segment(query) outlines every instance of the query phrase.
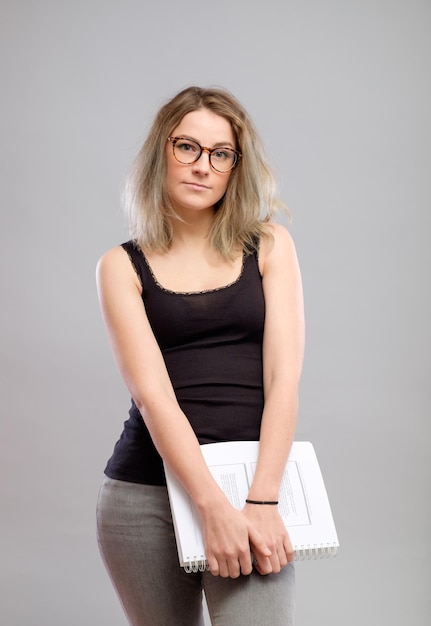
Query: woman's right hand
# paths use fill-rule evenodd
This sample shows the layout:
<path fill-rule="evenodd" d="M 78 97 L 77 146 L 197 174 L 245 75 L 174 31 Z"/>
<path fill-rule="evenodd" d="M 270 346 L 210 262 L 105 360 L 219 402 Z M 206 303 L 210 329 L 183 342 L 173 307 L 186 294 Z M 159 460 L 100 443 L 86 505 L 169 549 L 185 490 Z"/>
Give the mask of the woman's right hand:
<path fill-rule="evenodd" d="M 252 544 L 254 557 L 259 561 L 259 566 L 262 573 L 268 573 L 272 571 L 270 560 L 271 552 L 260 533 L 241 511 L 234 509 L 227 500 L 216 503 L 209 509 L 201 510 L 206 555 L 210 572 L 215 576 L 238 578 L 240 574 L 249 575 L 253 568 L 250 545 Z"/>

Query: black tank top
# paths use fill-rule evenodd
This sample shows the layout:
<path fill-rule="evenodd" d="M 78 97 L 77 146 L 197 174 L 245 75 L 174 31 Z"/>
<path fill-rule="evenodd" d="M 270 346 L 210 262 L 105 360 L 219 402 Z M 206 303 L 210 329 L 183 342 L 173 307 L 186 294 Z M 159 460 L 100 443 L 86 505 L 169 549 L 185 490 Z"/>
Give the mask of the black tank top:
<path fill-rule="evenodd" d="M 129 257 L 142 285 L 142 297 L 150 324 L 162 353 L 179 405 L 187 417 L 201 444 L 223 441 L 259 439 L 263 402 L 262 347 L 265 311 L 261 277 L 259 272 L 257 252 L 244 254 L 241 272 L 237 280 L 227 286 L 202 292 L 180 293 L 165 289 L 157 282 L 144 255 L 134 242 L 130 241 L 122 245 Z M 133 482 L 157 485 L 165 484 L 162 461 L 153 444 L 140 412 L 133 401 L 122 433 L 104 472 L 111 478 Z"/>

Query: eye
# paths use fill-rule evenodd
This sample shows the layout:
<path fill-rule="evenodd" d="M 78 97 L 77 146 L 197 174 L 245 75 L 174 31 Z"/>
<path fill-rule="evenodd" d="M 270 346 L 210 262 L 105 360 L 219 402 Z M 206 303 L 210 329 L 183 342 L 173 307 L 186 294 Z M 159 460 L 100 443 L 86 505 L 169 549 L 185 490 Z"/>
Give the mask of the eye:
<path fill-rule="evenodd" d="M 186 153 L 195 154 L 199 152 L 199 147 L 195 143 L 188 140 L 182 140 L 182 139 L 177 141 L 175 145 L 175 149 L 183 153 Z"/>
<path fill-rule="evenodd" d="M 225 161 L 231 159 L 232 159 L 233 153 L 231 150 L 224 148 L 219 148 L 212 151 L 212 157 L 220 161 Z"/>

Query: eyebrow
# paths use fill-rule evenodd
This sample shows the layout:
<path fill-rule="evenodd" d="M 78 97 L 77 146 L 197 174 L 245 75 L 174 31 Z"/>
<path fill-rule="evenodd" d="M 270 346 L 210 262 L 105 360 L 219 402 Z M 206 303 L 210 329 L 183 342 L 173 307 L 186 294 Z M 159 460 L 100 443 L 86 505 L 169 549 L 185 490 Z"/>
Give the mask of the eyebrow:
<path fill-rule="evenodd" d="M 224 141 L 226 142 L 218 142 L 213 145 L 213 148 L 220 147 L 230 147 L 235 150 L 236 149 L 234 145 L 229 141 Z M 191 136 L 182 134 L 178 136 L 180 137 L 178 138 L 188 139 L 192 140 L 200 145 L 202 145 L 197 139 Z"/>

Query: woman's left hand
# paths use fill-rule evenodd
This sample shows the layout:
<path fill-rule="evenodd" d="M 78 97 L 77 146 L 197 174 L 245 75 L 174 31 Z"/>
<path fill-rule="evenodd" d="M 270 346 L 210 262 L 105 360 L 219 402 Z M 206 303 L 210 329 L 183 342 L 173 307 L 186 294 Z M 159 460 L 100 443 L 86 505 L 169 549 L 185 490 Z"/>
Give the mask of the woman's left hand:
<path fill-rule="evenodd" d="M 279 573 L 286 565 L 294 560 L 294 553 L 288 532 L 287 531 L 280 515 L 277 506 L 265 505 L 246 504 L 242 512 L 248 518 L 261 534 L 266 544 L 271 551 L 271 555 L 265 559 L 265 563 L 254 561 L 254 565 L 257 571 L 264 575 L 271 573 Z M 253 553 L 253 545 L 251 549 Z"/>

